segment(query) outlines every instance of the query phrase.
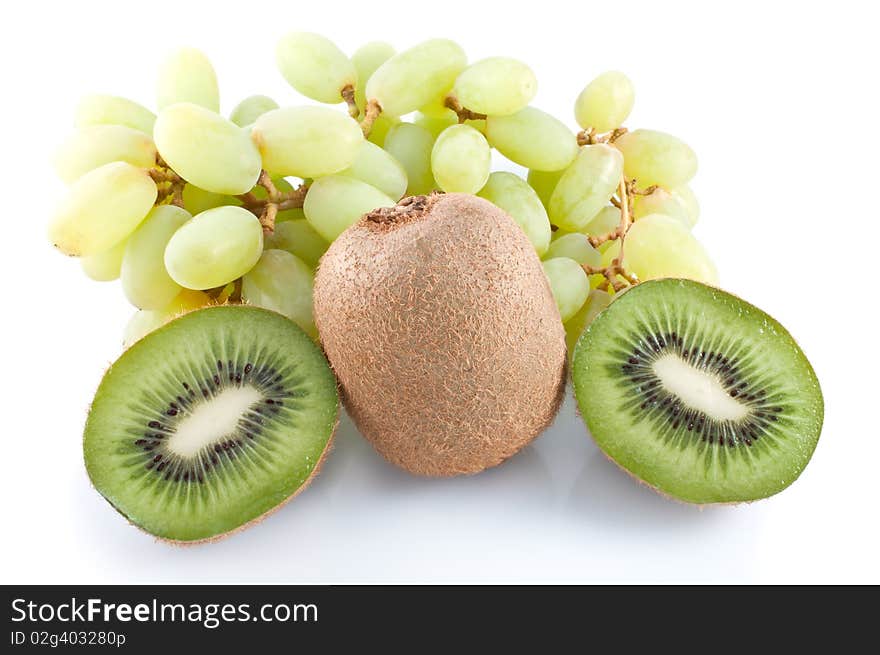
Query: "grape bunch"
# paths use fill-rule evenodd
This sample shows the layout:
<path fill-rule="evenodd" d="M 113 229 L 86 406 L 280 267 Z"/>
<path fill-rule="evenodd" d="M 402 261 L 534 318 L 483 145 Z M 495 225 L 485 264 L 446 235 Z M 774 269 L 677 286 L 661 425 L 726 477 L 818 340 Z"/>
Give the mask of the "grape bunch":
<path fill-rule="evenodd" d="M 97 281 L 120 280 L 126 297 L 138 310 L 124 332 L 127 345 L 184 311 L 216 303 L 243 302 L 279 311 L 315 337 L 312 303 L 313 271 L 330 243 L 366 212 L 396 204 L 402 197 L 439 191 L 475 194 L 502 208 L 524 231 L 541 260 L 568 334 L 574 340 L 614 294 L 643 279 L 679 276 L 717 285 L 717 270 L 691 232 L 700 210 L 688 184 L 698 168 L 695 153 L 684 142 L 660 131 L 623 128 L 634 103 L 634 86 L 622 72 L 605 72 L 586 85 L 573 105 L 579 131 L 530 104 L 538 90 L 536 76 L 526 64 L 508 57 L 492 57 L 469 64 L 463 50 L 453 41 L 435 38 L 398 53 L 387 43 L 369 42 L 349 57 L 332 42 L 316 34 L 297 32 L 285 35 L 277 46 L 277 64 L 284 78 L 300 94 L 321 104 L 280 107 L 273 99 L 259 94 L 241 100 L 228 117 L 221 116 L 217 75 L 204 53 L 187 47 L 172 54 L 160 67 L 155 113 L 125 98 L 103 95 L 85 97 L 76 111 L 76 131 L 60 149 L 55 161 L 58 174 L 71 188 L 49 224 L 49 240 L 64 254 L 79 257 L 85 274 Z M 493 171 L 493 150 L 517 166 L 522 172 Z"/>

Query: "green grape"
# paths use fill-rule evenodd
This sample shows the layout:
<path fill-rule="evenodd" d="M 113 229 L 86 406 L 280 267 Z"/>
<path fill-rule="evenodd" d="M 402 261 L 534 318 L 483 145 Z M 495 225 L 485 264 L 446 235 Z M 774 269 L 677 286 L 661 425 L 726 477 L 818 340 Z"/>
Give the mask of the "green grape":
<path fill-rule="evenodd" d="M 580 232 L 586 235 L 599 237 L 607 234 L 615 230 L 619 227 L 621 218 L 621 211 L 616 207 L 612 206 L 608 206 L 601 209 L 599 212 Z M 614 241 L 608 240 L 598 246 L 597 249 L 600 253 L 604 253 Z"/>
<path fill-rule="evenodd" d="M 241 205 L 241 201 L 234 196 L 216 193 L 202 189 L 192 184 L 188 183 L 184 186 L 182 194 L 184 207 L 191 215 L 195 215 L 207 210 L 226 205 Z"/>
<path fill-rule="evenodd" d="M 300 259 L 286 250 L 270 249 L 265 250 L 257 263 L 242 279 L 242 299 L 247 303 L 275 311 L 288 317 L 313 338 L 318 338 L 312 311 L 312 295 L 314 276 L 312 269 Z"/>
<path fill-rule="evenodd" d="M 205 190 L 222 194 L 232 195 L 245 193 L 253 187 L 259 176 L 261 168 L 260 154 L 247 133 L 232 122 L 205 108 L 191 103 L 177 103 L 160 112 L 155 124 L 154 133 L 155 142 L 162 157 L 175 172 L 187 181 Z"/>
<path fill-rule="evenodd" d="M 285 177 L 274 177 L 272 181 L 277 190 L 281 192 L 289 192 L 294 190 L 293 186 Z M 268 198 L 268 191 L 261 185 L 256 185 L 251 191 L 255 197 L 261 200 L 264 200 Z"/>
<path fill-rule="evenodd" d="M 509 214 L 525 233 L 538 255 L 542 256 L 547 251 L 551 237 L 551 230 L 546 211 L 537 194 L 521 177 L 509 172 L 495 172 L 490 175 L 485 186 L 479 191 L 478 195 L 488 200 Z"/>
<path fill-rule="evenodd" d="M 456 123 L 458 119 L 457 114 L 446 105 L 446 100 L 449 93 L 445 92 L 434 98 L 427 104 L 419 108 L 418 113 L 430 118 L 448 118 L 450 115 L 455 118 Z M 446 91 L 451 92 L 451 88 Z"/>
<path fill-rule="evenodd" d="M 275 221 L 278 224 L 285 222 L 300 220 L 305 220 L 304 210 L 300 207 L 294 207 L 292 208 L 278 211 Z"/>
<path fill-rule="evenodd" d="M 632 199 L 633 208 L 632 215 L 635 220 L 651 214 L 662 214 L 676 219 L 689 229 L 697 222 L 689 213 L 692 208 L 686 205 L 686 201 L 682 196 L 674 194 L 658 186 L 653 192 L 647 195 L 637 195 Z"/>
<path fill-rule="evenodd" d="M 589 281 L 591 290 L 600 290 L 597 288 L 604 284 L 607 284 L 607 281 L 604 275 L 600 274 L 594 274 L 588 276 Z"/>
<path fill-rule="evenodd" d="M 624 247 L 624 268 L 633 273 L 641 280 L 670 277 L 691 279 L 712 285 L 718 285 L 718 274 L 716 268 L 703 247 L 680 221 L 670 217 L 654 214 L 643 218 L 635 222 L 627 232 Z M 619 254 L 620 244 L 616 240 L 603 255 L 603 262 L 609 263 Z"/>
<path fill-rule="evenodd" d="M 611 303 L 612 297 L 609 293 L 596 289 L 592 289 L 589 293 L 588 297 L 582 308 L 565 323 L 566 341 L 569 357 L 573 355 L 575 346 L 581 335 L 597 315 Z"/>
<path fill-rule="evenodd" d="M 566 257 L 560 257 L 544 260 L 542 264 L 563 323 L 566 322 L 582 308 L 589 294 L 589 284 L 586 273 L 578 263 Z"/>
<path fill-rule="evenodd" d="M 655 184 L 666 188 L 674 188 L 688 183 L 697 172 L 697 161 L 696 154 L 687 144 L 675 137 L 665 133 L 651 130 L 639 129 L 623 135 L 615 141 L 615 145 L 623 153 L 625 162 L 624 169 L 627 178 L 636 179 L 641 189 Z"/>
<path fill-rule="evenodd" d="M 73 256 L 91 256 L 111 249 L 129 236 L 149 212 L 157 198 L 158 192 L 156 185 L 145 170 L 124 162 L 112 162 L 90 171 L 78 179 L 70 188 L 67 198 L 57 210 L 49 226 L 49 239 L 60 251 Z"/>
<path fill-rule="evenodd" d="M 233 110 L 230 115 L 230 121 L 241 127 L 246 127 L 253 124 L 261 115 L 280 107 L 271 97 L 263 95 L 252 95 L 241 101 Z"/>
<path fill-rule="evenodd" d="M 431 156 L 431 166 L 434 178 L 441 189 L 447 192 L 457 192 L 475 194 L 485 185 L 490 173 L 491 163 L 491 149 L 485 137 L 475 129 L 466 125 L 454 125 L 442 132 L 434 143 Z"/>
<path fill-rule="evenodd" d="M 210 61 L 204 53 L 194 48 L 180 48 L 168 56 L 161 64 L 158 76 L 157 93 L 157 106 L 160 111 L 171 105 L 183 102 L 195 104 L 214 112 L 219 112 L 220 107 L 218 83 L 214 69 Z"/>
<path fill-rule="evenodd" d="M 278 211 L 275 218 L 275 222 L 278 223 L 290 220 L 305 219 L 301 206 L 288 209 Z M 289 192 L 294 191 L 293 185 L 286 179 L 282 177 L 275 177 L 272 181 L 278 191 L 283 192 Z M 268 193 L 264 187 L 259 185 L 253 188 L 251 193 L 260 200 L 264 200 L 268 198 Z"/>
<path fill-rule="evenodd" d="M 364 140 L 363 134 L 357 122 L 346 114 L 326 107 L 310 106 L 300 106 L 278 109 L 264 114 L 257 121 L 253 129 L 252 136 L 262 155 L 263 167 L 272 175 L 312 178 L 333 174 L 345 169 L 353 163 Z"/>
<path fill-rule="evenodd" d="M 408 180 L 407 195 L 419 195 L 428 194 L 437 187 L 431 168 L 431 157 L 434 139 L 429 131 L 420 126 L 409 123 L 402 122 L 392 127 L 385 140 L 384 149 L 392 155 L 404 168 Z"/>
<path fill-rule="evenodd" d="M 352 165 L 339 173 L 341 175 L 356 178 L 378 189 L 386 195 L 395 200 L 400 199 L 405 193 L 407 186 L 407 175 L 402 165 L 391 155 L 380 147 L 368 141 L 364 141 Z"/>
<path fill-rule="evenodd" d="M 242 276 L 254 266 L 262 253 L 263 245 L 263 234 L 261 225 L 256 216 L 244 208 L 232 206 L 225 206 L 208 210 L 197 215 L 175 232 L 169 241 L 164 254 L 165 267 L 173 280 L 182 287 L 199 290 L 209 289 L 223 286 Z"/>
<path fill-rule="evenodd" d="M 578 97 L 575 104 L 575 119 L 583 129 L 593 128 L 598 133 L 608 132 L 621 126 L 630 114 L 634 103 L 635 93 L 633 85 L 629 78 L 622 73 L 615 71 L 608 71 L 598 76 L 586 86 Z"/>
<path fill-rule="evenodd" d="M 328 242 L 315 230 L 304 217 L 300 219 L 290 220 L 276 224 L 273 232 L 265 237 L 264 248 L 269 249 L 278 249 L 287 251 L 296 256 L 312 267 L 317 267 L 319 260 L 329 246 Z"/>
<path fill-rule="evenodd" d="M 123 347 L 127 348 L 148 334 L 181 314 L 210 305 L 211 300 L 209 296 L 199 291 L 183 289 L 168 305 L 160 310 L 138 310 L 129 321 L 124 330 L 123 337 Z"/>
<path fill-rule="evenodd" d="M 605 267 L 611 265 L 619 253 L 620 247 L 620 240 L 608 241 L 608 248 L 602 252 L 602 266 Z"/>
<path fill-rule="evenodd" d="M 699 219 L 700 213 L 700 207 L 698 199 L 688 184 L 671 189 L 669 192 L 675 199 L 679 201 L 684 208 L 686 216 L 691 227 L 695 225 Z"/>
<path fill-rule="evenodd" d="M 537 80 L 532 70 L 525 64 L 515 59 L 503 57 L 491 57 L 479 61 L 466 68 L 456 79 L 452 92 L 461 105 L 472 111 L 490 116 L 504 116 L 514 114 L 525 108 L 534 97 L 537 91 Z"/>
<path fill-rule="evenodd" d="M 164 255 L 167 244 L 176 231 L 193 217 L 189 212 L 173 205 L 161 205 L 154 208 L 133 234 L 129 237 L 121 268 L 121 281 L 123 290 L 129 302 L 141 309 L 161 309 L 169 304 L 180 292 L 182 288 L 169 276 L 164 263 Z"/>
<path fill-rule="evenodd" d="M 432 39 L 391 57 L 375 70 L 366 85 L 366 99 L 377 101 L 384 114 L 395 117 L 407 114 L 431 103 L 451 88 L 456 78 L 466 65 L 466 55 L 456 43 L 445 39 Z"/>
<path fill-rule="evenodd" d="M 380 41 L 374 41 L 363 45 L 355 51 L 351 58 L 357 77 L 355 98 L 357 106 L 362 112 L 365 106 L 365 88 L 367 82 L 375 70 L 386 61 L 396 54 L 395 49 L 390 44 Z"/>
<path fill-rule="evenodd" d="M 372 128 L 368 137 L 369 141 L 383 148 L 388 133 L 393 127 L 401 122 L 398 118 L 393 118 L 381 115 L 373 122 Z"/>
<path fill-rule="evenodd" d="M 275 223 L 282 223 L 286 221 L 305 220 L 305 215 L 301 207 L 292 207 L 289 209 L 281 209 L 275 216 Z M 280 192 L 289 192 L 294 190 L 293 185 L 282 177 L 277 177 L 271 181 Z M 255 186 L 251 192 L 258 198 L 263 199 L 269 197 L 265 189 L 260 186 Z"/>
<path fill-rule="evenodd" d="M 89 126 L 78 130 L 64 143 L 57 153 L 54 162 L 57 173 L 64 182 L 71 183 L 87 172 L 105 164 L 116 161 L 123 161 L 142 168 L 152 167 L 156 161 L 156 149 L 151 137 L 138 130 L 119 125 L 106 124 Z"/>
<path fill-rule="evenodd" d="M 485 136 L 487 131 L 487 119 L 469 119 L 465 121 L 465 124 L 472 127 L 478 131 Z"/>
<path fill-rule="evenodd" d="M 332 42 L 321 35 L 305 32 L 292 32 L 281 38 L 276 49 L 276 57 L 277 65 L 283 76 L 292 87 L 304 96 L 323 103 L 336 104 L 342 101 L 341 90 L 347 86 L 354 87 L 357 81 L 355 67 L 349 58 Z"/>
<path fill-rule="evenodd" d="M 554 171 L 566 168 L 574 159 L 578 152 L 576 137 L 567 126 L 549 114 L 532 107 L 527 107 L 510 116 L 489 116 L 486 125 L 486 135 L 490 144 L 510 160 L 527 168 L 543 171 Z"/>
<path fill-rule="evenodd" d="M 356 222 L 366 213 L 379 207 L 392 207 L 397 202 L 372 186 L 352 177 L 337 175 L 320 178 L 313 182 L 306 195 L 304 206 L 305 216 L 314 229 L 327 241 L 331 242 L 350 226 Z"/>
<path fill-rule="evenodd" d="M 586 264 L 596 267 L 603 265 L 602 254 L 610 242 L 606 242 L 595 248 L 589 243 L 589 234 L 582 232 L 568 232 L 560 229 L 553 233 L 548 251 L 544 256 L 544 260 L 556 257 L 567 257 L 576 261 L 580 264 Z M 590 287 L 594 288 L 600 285 L 605 279 L 602 274 L 597 273 L 588 276 Z M 619 210 L 614 209 L 618 217 L 617 221 L 619 222 Z M 617 226 L 615 222 L 611 229 Z"/>
<path fill-rule="evenodd" d="M 613 206 L 605 206 L 580 231 L 585 234 L 591 236 L 602 236 L 614 230 L 619 226 L 621 218 L 621 210 Z"/>
<path fill-rule="evenodd" d="M 550 220 L 555 225 L 568 231 L 579 231 L 585 227 L 610 200 L 621 181 L 624 163 L 619 151 L 605 143 L 583 147 L 570 167 L 564 172 L 551 197 L 549 209 Z"/>
<path fill-rule="evenodd" d="M 567 233 L 552 241 L 547 250 L 545 257 L 547 259 L 559 257 L 563 257 L 571 259 L 582 265 L 586 264 L 595 267 L 600 266 L 602 260 L 601 253 L 592 247 L 589 242 L 587 235 L 579 233 Z"/>
<path fill-rule="evenodd" d="M 565 169 L 554 171 L 547 171 L 529 170 L 527 180 L 530 185 L 535 191 L 545 207 L 549 207 L 550 199 L 555 188 Z"/>
<path fill-rule="evenodd" d="M 446 109 L 444 113 L 440 113 L 433 115 L 429 115 L 419 112 L 415 115 L 413 122 L 429 131 L 435 139 L 446 129 L 458 123 L 457 115 L 451 109 Z"/>
<path fill-rule="evenodd" d="M 91 279 L 97 281 L 111 281 L 119 279 L 122 260 L 127 242 L 127 238 L 109 250 L 89 256 L 80 258 L 81 267 L 87 276 Z"/>
<path fill-rule="evenodd" d="M 88 95 L 81 100 L 76 110 L 75 121 L 76 127 L 82 128 L 94 125 L 121 125 L 152 135 L 155 116 L 150 110 L 135 102 L 122 97 L 107 95 Z"/>

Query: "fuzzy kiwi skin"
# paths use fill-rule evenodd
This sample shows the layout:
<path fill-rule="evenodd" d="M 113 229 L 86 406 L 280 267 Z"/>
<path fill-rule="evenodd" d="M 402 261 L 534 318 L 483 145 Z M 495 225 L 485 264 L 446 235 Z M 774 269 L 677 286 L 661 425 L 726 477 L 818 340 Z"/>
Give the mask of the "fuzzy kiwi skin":
<path fill-rule="evenodd" d="M 475 473 L 503 462 L 533 440 L 552 422 L 562 401 L 567 373 L 565 332 L 539 260 L 526 236 L 508 215 L 486 200 L 466 194 L 437 194 L 404 199 L 397 207 L 370 213 L 336 239 L 321 260 L 315 281 L 314 310 L 322 344 L 340 383 L 343 403 L 361 432 L 387 460 L 413 474 L 443 477 Z"/>

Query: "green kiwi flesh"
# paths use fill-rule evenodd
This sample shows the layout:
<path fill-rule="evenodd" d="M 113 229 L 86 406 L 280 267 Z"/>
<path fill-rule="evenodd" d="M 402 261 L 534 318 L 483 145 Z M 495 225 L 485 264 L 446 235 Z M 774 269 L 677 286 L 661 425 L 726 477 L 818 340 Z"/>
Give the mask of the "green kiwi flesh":
<path fill-rule="evenodd" d="M 823 420 L 823 398 L 815 373 L 795 341 L 779 323 L 759 309 L 724 291 L 688 280 L 664 279 L 644 282 L 624 292 L 587 327 L 577 344 L 571 367 L 575 393 L 584 421 L 601 450 L 622 468 L 664 494 L 690 503 L 705 504 L 750 501 L 767 497 L 788 487 L 806 467 L 818 442 Z"/>
<path fill-rule="evenodd" d="M 85 426 L 84 453 L 87 471 L 96 489 L 135 526 L 163 539 L 178 542 L 195 542 L 215 539 L 259 519 L 295 495 L 311 479 L 328 448 L 339 416 L 336 381 L 321 351 L 300 328 L 280 314 L 249 306 L 208 307 L 182 316 L 135 343 L 107 371 L 96 394 Z"/>

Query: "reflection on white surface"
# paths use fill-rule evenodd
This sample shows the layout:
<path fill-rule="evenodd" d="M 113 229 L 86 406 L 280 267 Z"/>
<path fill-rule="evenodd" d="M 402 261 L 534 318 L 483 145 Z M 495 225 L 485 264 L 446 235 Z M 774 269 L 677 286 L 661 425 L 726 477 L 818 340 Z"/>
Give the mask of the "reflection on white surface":
<path fill-rule="evenodd" d="M 760 512 L 753 507 L 697 508 L 667 500 L 629 478 L 595 448 L 569 397 L 554 425 L 536 442 L 504 464 L 478 475 L 452 479 L 416 478 L 388 464 L 360 437 L 349 419 L 343 415 L 332 454 L 312 486 L 278 512 L 247 531 L 214 544 L 189 548 L 169 547 L 127 525 L 81 479 L 69 502 L 71 511 L 78 513 L 79 539 L 94 557 L 95 570 L 83 576 L 140 582 L 217 581 L 306 583 L 357 582 L 395 582 L 544 581 L 705 579 L 706 575 L 747 579 L 750 575 L 748 552 L 755 547 Z"/>

